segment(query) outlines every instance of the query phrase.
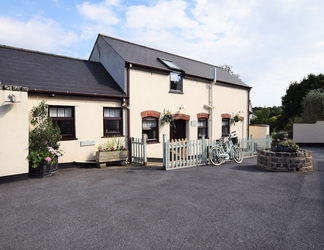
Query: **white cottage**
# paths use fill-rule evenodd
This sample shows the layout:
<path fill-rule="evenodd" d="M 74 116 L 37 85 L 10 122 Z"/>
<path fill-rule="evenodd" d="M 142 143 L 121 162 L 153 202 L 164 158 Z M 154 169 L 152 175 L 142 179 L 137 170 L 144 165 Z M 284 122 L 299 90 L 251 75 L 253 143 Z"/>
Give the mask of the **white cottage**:
<path fill-rule="evenodd" d="M 21 144 L 25 148 L 14 154 L 26 165 L 18 171 L 9 170 L 10 162 L 9 151 L 13 149 L 4 145 L 12 145 L 12 141 L 1 141 L 0 154 L 7 157 L 0 157 L 0 176 L 14 175 L 24 175 L 28 164 L 26 157 L 28 153 L 27 143 L 28 126 L 26 121 L 15 124 L 14 130 L 9 122 L 16 117 L 22 118 L 19 112 L 27 113 L 43 99 L 49 106 L 49 116 L 60 126 L 62 137 L 61 146 L 65 155 L 59 159 L 59 163 L 85 162 L 94 161 L 98 146 L 113 137 L 121 137 L 128 141 L 130 137 L 141 138 L 144 133 L 148 136 L 147 158 L 162 158 L 162 140 L 164 133 L 169 140 L 181 138 L 192 140 L 203 137 L 216 139 L 235 130 L 240 138 L 247 137 L 249 133 L 250 87 L 239 79 L 217 66 L 99 34 L 88 61 L 83 60 L 0 45 L 0 90 L 3 103 L 0 110 L 1 138 L 17 138 L 15 130 L 25 131 Z M 29 89 L 22 99 L 8 108 L 8 96 L 16 89 L 21 89 L 21 87 Z M 170 112 L 175 126 L 161 125 L 165 112 Z M 236 116 L 240 121 L 232 122 Z M 13 134 L 4 136 L 4 132 Z"/>
<path fill-rule="evenodd" d="M 239 79 L 219 67 L 162 51 L 99 34 L 92 51 L 89 60 L 101 63 L 127 95 L 124 106 L 127 113 L 126 128 L 126 134 L 132 137 L 141 138 L 144 132 L 148 137 L 148 146 L 147 151 L 148 157 L 162 158 L 162 135 L 166 134 L 168 139 L 186 138 L 190 140 L 199 138 L 203 135 L 211 139 L 216 139 L 235 130 L 240 138 L 247 137 L 249 133 L 250 87 Z M 173 116 L 175 127 L 160 124 L 165 111 L 169 111 Z M 231 122 L 235 116 L 240 118 L 240 122 Z"/>

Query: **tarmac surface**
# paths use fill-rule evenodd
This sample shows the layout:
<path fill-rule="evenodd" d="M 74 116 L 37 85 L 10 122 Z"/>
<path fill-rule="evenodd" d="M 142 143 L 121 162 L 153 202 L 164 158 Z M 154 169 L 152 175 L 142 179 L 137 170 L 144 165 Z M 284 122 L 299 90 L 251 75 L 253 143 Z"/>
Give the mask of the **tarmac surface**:
<path fill-rule="evenodd" d="M 213 165 L 166 171 L 160 166 L 154 164 L 146 167 L 108 167 L 104 169 L 94 168 L 73 168 L 60 170 L 53 176 L 41 179 L 30 179 L 0 185 L 0 249 L 124 249 L 196 249 L 219 249 L 224 250 L 241 249 L 266 249 L 277 250 L 324 249 L 324 148 L 306 148 L 313 152 L 313 162 L 314 172 L 307 173 L 297 172 L 267 172 L 256 169 L 256 157 L 244 159 L 242 165 L 229 162 L 217 167 Z"/>

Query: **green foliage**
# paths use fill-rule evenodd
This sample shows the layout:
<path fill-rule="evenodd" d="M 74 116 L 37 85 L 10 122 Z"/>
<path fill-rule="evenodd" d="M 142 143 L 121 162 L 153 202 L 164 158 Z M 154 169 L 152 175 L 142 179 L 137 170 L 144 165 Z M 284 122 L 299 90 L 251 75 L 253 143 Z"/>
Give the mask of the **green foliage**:
<path fill-rule="evenodd" d="M 278 128 L 278 123 L 279 123 L 282 112 L 282 108 L 279 106 L 274 106 L 272 107 L 254 107 L 253 109 L 253 113 L 254 117 L 251 120 L 251 124 L 266 124 L 270 125 L 270 130 L 271 132 L 281 130 L 279 129 Z"/>
<path fill-rule="evenodd" d="M 176 126 L 174 122 L 174 118 L 170 110 L 165 111 L 165 109 L 161 120 L 161 125 L 164 126 L 166 124 L 168 124 L 175 129 L 176 127 Z"/>
<path fill-rule="evenodd" d="M 27 157 L 32 163 L 32 167 L 37 167 L 42 161 L 46 161 L 51 164 L 54 164 L 54 158 L 60 156 L 62 152 L 59 152 L 59 143 L 58 143 L 61 138 L 60 130 L 58 126 L 53 123 L 50 117 L 48 117 L 48 106 L 45 101 L 41 101 L 38 106 L 32 108 L 31 113 L 32 117 L 30 123 L 33 126 L 29 133 L 29 154 Z"/>
<path fill-rule="evenodd" d="M 254 118 L 251 120 L 251 124 L 269 124 L 270 112 L 270 108 L 258 108 L 257 110 L 253 111 Z"/>
<path fill-rule="evenodd" d="M 241 80 L 239 75 L 234 73 L 232 70 L 232 66 L 225 64 L 223 65 L 221 65 L 217 66 L 228 72 L 232 75 Z"/>
<path fill-rule="evenodd" d="M 285 131 L 280 131 L 278 132 L 273 132 L 271 135 L 272 139 L 278 140 L 281 141 L 288 137 L 288 133 Z"/>
<path fill-rule="evenodd" d="M 125 138 L 118 137 L 112 137 L 114 138 L 109 138 L 106 143 L 99 146 L 98 147 L 98 151 L 102 152 L 117 151 L 122 151 L 126 150 L 126 147 L 124 146 L 125 142 Z"/>
<path fill-rule="evenodd" d="M 293 121 L 295 117 L 301 116 L 303 111 L 302 108 L 302 101 L 308 92 L 315 89 L 324 88 L 324 75 L 322 74 L 317 75 L 311 74 L 309 74 L 308 77 L 303 79 L 300 83 L 296 82 L 292 82 L 286 92 L 286 95 L 282 97 L 282 102 L 283 116 L 284 120 L 288 120 L 290 117 Z"/>
<path fill-rule="evenodd" d="M 308 92 L 304 98 L 302 102 L 303 112 L 301 117 L 303 122 L 315 122 L 319 120 L 324 120 L 324 94 L 323 89 L 316 89 Z"/>
<path fill-rule="evenodd" d="M 243 121 L 242 117 L 237 114 L 235 116 L 234 114 L 230 120 L 231 124 L 234 124 L 234 126 L 236 122 Z"/>

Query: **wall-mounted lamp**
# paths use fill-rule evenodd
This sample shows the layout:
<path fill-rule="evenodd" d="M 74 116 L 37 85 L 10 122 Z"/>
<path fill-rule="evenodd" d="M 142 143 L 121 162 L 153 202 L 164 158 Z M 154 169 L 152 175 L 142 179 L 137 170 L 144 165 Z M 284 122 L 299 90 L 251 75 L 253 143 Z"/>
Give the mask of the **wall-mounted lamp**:
<path fill-rule="evenodd" d="M 16 96 L 13 94 L 9 94 L 8 97 L 9 101 L 5 101 L 8 102 L 15 103 L 19 103 L 21 102 L 16 100 Z"/>
<path fill-rule="evenodd" d="M 204 104 L 204 107 L 207 109 L 212 109 L 215 108 L 207 104 Z"/>
<path fill-rule="evenodd" d="M 121 106 L 123 107 L 121 108 L 124 108 L 129 109 L 129 108 L 124 98 L 123 101 L 123 102 Z"/>
<path fill-rule="evenodd" d="M 179 106 L 179 110 L 184 110 L 184 106 L 182 104 Z"/>

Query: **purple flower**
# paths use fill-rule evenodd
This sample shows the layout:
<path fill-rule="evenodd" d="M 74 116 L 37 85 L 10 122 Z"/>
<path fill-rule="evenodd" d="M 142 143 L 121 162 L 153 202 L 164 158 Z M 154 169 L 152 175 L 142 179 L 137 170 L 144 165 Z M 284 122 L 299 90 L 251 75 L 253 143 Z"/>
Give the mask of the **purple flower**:
<path fill-rule="evenodd" d="M 44 144 L 46 144 L 44 145 L 48 144 L 48 140 L 45 140 Z"/>
<path fill-rule="evenodd" d="M 46 157 L 45 160 L 46 162 L 50 162 L 52 159 L 50 157 Z"/>

